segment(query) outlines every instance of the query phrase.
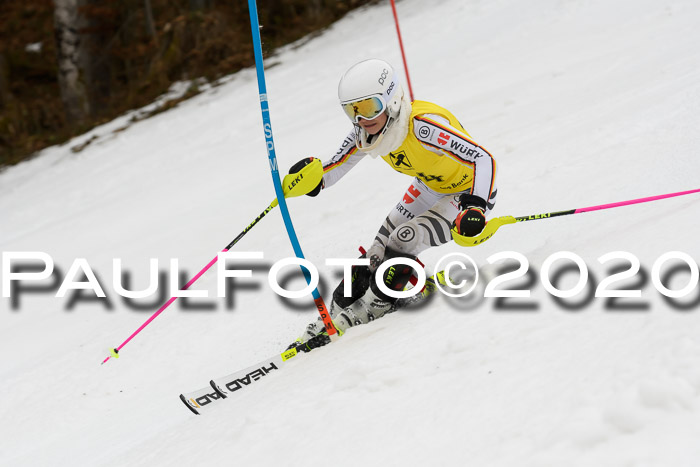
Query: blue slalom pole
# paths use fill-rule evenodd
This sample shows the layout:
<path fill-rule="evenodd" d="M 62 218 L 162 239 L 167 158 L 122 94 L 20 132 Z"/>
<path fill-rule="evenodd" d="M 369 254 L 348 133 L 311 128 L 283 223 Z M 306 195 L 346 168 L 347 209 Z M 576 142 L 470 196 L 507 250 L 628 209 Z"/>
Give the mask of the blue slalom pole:
<path fill-rule="evenodd" d="M 255 59 L 262 117 L 268 156 L 274 188 L 289 238 L 295 253 L 298 258 L 304 259 L 304 255 L 299 242 L 289 213 L 280 179 L 271 125 L 264 70 L 260 31 L 256 0 L 248 0 Z M 317 307 L 329 335 L 333 335 L 337 332 L 331 321 L 330 314 L 317 288 L 314 288 L 312 294 Z M 309 272 L 301 267 L 308 284 L 312 281 Z"/>

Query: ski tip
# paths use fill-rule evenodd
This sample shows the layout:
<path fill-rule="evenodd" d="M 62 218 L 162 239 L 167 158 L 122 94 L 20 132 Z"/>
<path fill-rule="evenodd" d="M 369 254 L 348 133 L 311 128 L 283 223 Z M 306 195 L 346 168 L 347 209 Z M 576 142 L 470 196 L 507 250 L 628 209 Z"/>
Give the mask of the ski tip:
<path fill-rule="evenodd" d="M 187 407 L 190 411 L 196 415 L 200 415 L 198 411 L 190 404 L 187 401 L 183 394 L 180 394 L 180 399 Z"/>

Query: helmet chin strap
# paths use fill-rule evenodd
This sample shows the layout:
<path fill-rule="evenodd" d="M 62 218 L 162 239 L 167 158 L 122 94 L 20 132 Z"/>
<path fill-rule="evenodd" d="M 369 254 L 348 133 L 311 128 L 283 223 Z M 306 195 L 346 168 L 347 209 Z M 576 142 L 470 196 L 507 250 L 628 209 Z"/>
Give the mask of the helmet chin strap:
<path fill-rule="evenodd" d="M 385 134 L 389 129 L 395 118 L 393 117 L 388 117 L 382 129 L 377 133 L 373 135 L 368 134 L 359 124 L 355 124 L 356 140 L 356 145 L 361 151 L 366 152 L 372 157 L 376 158 L 378 154 L 372 154 L 368 152 L 377 147 L 383 139 Z"/>
<path fill-rule="evenodd" d="M 367 138 L 368 142 L 375 139 L 375 138 L 379 138 L 387 131 L 390 126 L 390 122 L 393 122 L 393 118 L 387 116 L 385 123 L 381 129 L 376 133 L 375 134 L 371 134 L 367 133 Z"/>

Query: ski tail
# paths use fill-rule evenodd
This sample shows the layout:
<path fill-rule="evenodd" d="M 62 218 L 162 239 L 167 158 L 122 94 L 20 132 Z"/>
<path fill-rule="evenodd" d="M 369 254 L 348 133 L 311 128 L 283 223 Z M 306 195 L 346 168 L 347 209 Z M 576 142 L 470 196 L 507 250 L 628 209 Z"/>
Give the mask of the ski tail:
<path fill-rule="evenodd" d="M 236 393 L 249 387 L 264 377 L 274 373 L 281 368 L 292 358 L 298 354 L 297 348 L 292 348 L 256 364 L 223 377 L 211 380 L 209 386 L 188 393 L 180 394 L 180 399 L 194 414 L 198 415 L 214 406 L 219 406 L 218 402 L 231 397 Z"/>
<path fill-rule="evenodd" d="M 188 408 L 192 412 L 196 415 L 200 415 L 202 411 L 207 410 L 216 402 L 224 399 L 226 397 L 214 390 L 210 385 L 206 387 L 198 390 L 183 394 L 180 394 L 180 399 Z"/>

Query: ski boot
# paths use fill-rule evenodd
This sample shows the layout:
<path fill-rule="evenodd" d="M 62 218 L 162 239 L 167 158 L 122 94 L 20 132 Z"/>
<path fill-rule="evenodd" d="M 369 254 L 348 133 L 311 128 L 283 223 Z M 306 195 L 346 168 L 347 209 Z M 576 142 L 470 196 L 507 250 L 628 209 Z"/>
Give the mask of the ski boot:
<path fill-rule="evenodd" d="M 344 311 L 348 307 L 364 294 L 368 288 L 372 274 L 367 266 L 353 266 L 351 270 L 351 294 L 348 298 L 344 296 L 344 279 L 335 289 L 329 311 L 334 325 L 341 336 L 347 328 L 355 324 L 361 324 L 359 320 L 350 318 L 346 313 L 342 318 L 336 320 Z M 309 349 L 301 351 L 307 352 L 312 349 L 326 344 L 331 341 L 326 331 L 324 324 L 320 317 L 308 325 L 302 335 L 293 343 L 288 348 L 296 347 L 302 344 L 313 342 L 309 344 Z M 360 258 L 365 258 L 364 250 L 362 250 L 363 254 Z"/>
<path fill-rule="evenodd" d="M 388 267 L 379 280 L 375 272 L 372 276 L 369 286 L 361 297 L 357 299 L 339 315 L 339 318 L 345 316 L 350 325 L 369 322 L 382 317 L 386 314 L 394 311 L 397 298 L 391 297 L 380 290 L 376 283 L 381 280 L 386 287 L 393 291 L 403 291 L 408 284 L 413 272 L 412 268 L 408 264 L 398 264 Z M 390 248 L 386 248 L 384 260 L 399 257 L 408 257 L 414 260 L 417 258 L 404 255 Z"/>
<path fill-rule="evenodd" d="M 329 312 L 334 325 L 341 336 L 348 328 L 373 321 L 396 309 L 396 298 L 384 294 L 376 285 L 376 272 L 371 272 L 369 266 L 353 266 L 352 271 L 352 280 L 351 293 L 349 297 L 344 296 L 344 280 L 335 289 Z M 326 332 L 324 322 L 319 318 L 307 326 L 302 336 L 288 347 L 297 347 L 308 342 L 308 349 L 300 348 L 305 352 L 330 342 L 330 338 Z M 413 273 L 411 266 L 401 264 L 397 264 L 390 267 L 385 271 L 381 280 L 390 290 L 401 291 L 406 287 Z M 404 255 L 387 247 L 384 260 L 397 257 L 408 257 L 414 260 L 417 258 Z"/>

